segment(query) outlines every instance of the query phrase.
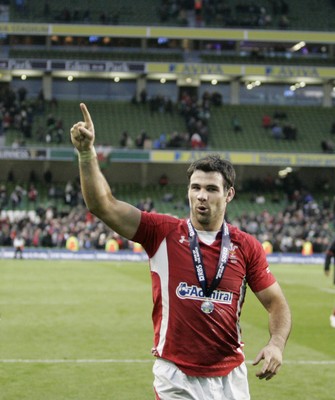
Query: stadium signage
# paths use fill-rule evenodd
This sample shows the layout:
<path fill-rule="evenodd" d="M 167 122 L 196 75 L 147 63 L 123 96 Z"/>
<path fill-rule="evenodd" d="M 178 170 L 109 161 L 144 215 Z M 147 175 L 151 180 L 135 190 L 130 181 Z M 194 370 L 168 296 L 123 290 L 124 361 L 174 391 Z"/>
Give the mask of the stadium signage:
<path fill-rule="evenodd" d="M 28 34 L 43 35 L 48 35 L 49 33 L 49 25 L 47 24 L 35 24 L 13 23 L 0 23 L 0 32 L 2 33 L 24 35 Z"/>
<path fill-rule="evenodd" d="M 312 166 L 323 167 L 335 167 L 335 155 L 331 154 L 304 154 L 294 153 L 244 152 L 225 151 L 223 152 L 218 152 L 221 156 L 236 165 L 268 165 L 285 166 L 289 165 L 294 166 L 304 166 L 308 167 Z M 187 151 L 172 151 L 152 150 L 150 153 L 150 162 L 173 163 L 188 163 L 197 159 L 210 153 L 206 151 L 197 152 Z"/>
<path fill-rule="evenodd" d="M 112 62 L 80 61 L 39 60 L 31 59 L 33 60 L 14 59 L 6 60 L 0 59 L 0 69 L 17 70 L 44 70 L 57 71 L 62 70 L 71 71 L 94 72 L 98 73 L 101 72 L 129 72 L 140 73 L 145 71 L 145 63 Z"/>
<path fill-rule="evenodd" d="M 335 167 L 335 154 L 312 154 L 261 152 L 249 152 L 221 151 L 217 152 L 224 158 L 236 165 L 263 165 L 268 166 L 273 165 L 278 166 L 282 166 L 329 167 Z M 105 148 L 98 151 L 100 161 L 151 163 L 189 163 L 201 157 L 211 153 L 211 151 L 204 151 L 199 152 L 192 151 L 146 150 L 124 150 Z M 12 159 L 33 160 L 73 161 L 76 160 L 76 152 L 74 152 L 72 147 L 54 148 L 43 148 L 35 147 L 14 149 L 7 147 L 0 148 L 0 160 Z"/>
<path fill-rule="evenodd" d="M 28 70 L 45 70 L 49 69 L 48 66 L 49 61 L 45 60 L 25 60 L 19 59 L 17 60 L 10 60 L 6 61 L 4 60 L 0 60 L 0 68 L 6 69 L 10 69 L 15 70 L 15 69 Z"/>
<path fill-rule="evenodd" d="M 128 251 L 121 251 L 114 253 L 108 253 L 104 251 L 90 251 L 80 250 L 77 252 L 72 252 L 67 250 L 55 249 L 45 249 L 41 248 L 35 249 L 26 247 L 24 257 L 26 259 L 59 260 L 84 260 L 88 261 L 92 260 L 101 261 L 120 261 L 143 262 L 148 262 L 148 257 L 145 252 L 139 253 L 135 253 Z M 323 265 L 324 257 L 322 254 L 318 254 L 307 256 L 302 256 L 301 254 L 277 253 L 272 253 L 271 255 L 267 255 L 267 259 L 270 264 L 280 263 L 284 263 L 288 264 L 295 263 L 307 265 L 310 264 L 316 264 Z M 0 247 L 0 259 L 12 259 L 14 256 L 14 249 L 9 247 Z M 179 285 L 179 294 L 184 296 L 190 292 L 191 287 L 186 284 L 184 285 Z M 199 300 L 203 300 L 203 297 L 199 297 Z M 47 262 L 44 266 L 48 267 Z M 221 297 L 220 293 L 216 296 Z"/>
<path fill-rule="evenodd" d="M 25 149 L 1 149 L 0 152 L 0 159 L 30 159 L 31 157 L 29 150 Z"/>
<path fill-rule="evenodd" d="M 80 24 L 57 24 L 35 23 L 16 23 L 0 22 L 0 33 L 15 34 L 74 36 L 89 36 L 94 35 L 112 37 L 160 38 L 160 37 L 188 39 L 213 40 L 240 40 L 295 43 L 301 41 L 305 41 L 309 43 L 329 43 L 333 44 L 335 40 L 335 32 L 330 32 L 269 30 L 257 29 L 221 29 L 205 28 L 175 27 L 141 26 L 128 26 Z"/>
<path fill-rule="evenodd" d="M 3 69 L 8 69 L 9 64 L 7 60 L 0 60 L 0 68 Z"/>
<path fill-rule="evenodd" d="M 49 150 L 41 148 L 20 148 L 14 149 L 4 147 L 0 149 L 0 160 L 4 159 L 25 160 L 44 160 L 50 158 Z"/>
<path fill-rule="evenodd" d="M 292 164 L 292 159 L 290 155 L 285 155 L 263 154 L 265 155 L 261 154 L 258 157 L 257 164 L 266 165 L 272 165 L 270 164 L 277 165 L 283 165 Z"/>
<path fill-rule="evenodd" d="M 287 77 L 304 77 L 319 78 L 320 76 L 318 69 L 314 67 L 310 67 L 298 66 L 297 67 L 287 66 L 275 67 L 267 66 L 265 69 L 266 75 L 269 75 L 278 77 L 282 78 Z"/>
<path fill-rule="evenodd" d="M 114 253 L 108 253 L 104 251 L 89 251 L 81 250 L 77 252 L 73 252 L 65 249 L 48 249 L 40 248 L 36 249 L 32 248 L 26 248 L 24 254 L 25 259 L 59 260 L 82 260 L 89 261 L 93 260 L 100 261 L 121 261 L 140 262 L 147 261 L 148 257 L 146 253 L 134 253 L 130 251 L 121 251 Z M 14 249 L 4 247 L 0 247 L 0 259 L 12 259 L 14 256 Z"/>
<path fill-rule="evenodd" d="M 293 166 L 322 167 L 335 167 L 335 155 L 327 155 L 309 154 L 305 155 L 301 154 L 282 154 L 270 153 L 264 154 L 260 153 L 256 153 L 254 158 L 252 162 L 253 165 L 275 165 L 282 166 L 289 165 Z M 232 162 L 235 163 L 232 156 Z"/>
<path fill-rule="evenodd" d="M 91 62 L 87 61 L 87 62 L 76 61 L 72 61 L 67 63 L 67 67 L 66 69 L 70 70 L 81 71 L 85 71 L 102 72 L 106 71 L 106 63 L 102 62 Z"/>
<path fill-rule="evenodd" d="M 335 68 L 315 67 L 307 67 L 299 66 L 295 67 L 289 66 L 261 66 L 218 64 L 202 64 L 160 63 L 99 61 L 55 60 L 51 59 L 45 60 L 33 59 L 29 60 L 25 59 L 10 59 L 8 60 L 0 59 L 0 69 L 14 70 L 21 69 L 19 70 L 69 71 L 90 72 L 94 73 L 117 72 L 121 72 L 137 74 L 146 73 L 168 73 L 183 76 L 200 76 L 204 75 L 221 76 L 235 76 L 260 75 L 279 79 L 292 78 L 309 78 L 313 79 L 328 78 L 334 78 Z"/>
<path fill-rule="evenodd" d="M 145 68 L 144 63 L 135 63 L 135 64 L 124 62 L 105 62 L 83 61 L 66 61 L 64 69 L 74 71 L 107 72 L 105 71 L 114 72 L 143 72 Z"/>
<path fill-rule="evenodd" d="M 222 75 L 224 74 L 224 70 L 221 64 L 170 64 L 169 68 L 169 72 L 182 73 L 180 74 L 193 75 L 208 74 L 213 75 Z"/>

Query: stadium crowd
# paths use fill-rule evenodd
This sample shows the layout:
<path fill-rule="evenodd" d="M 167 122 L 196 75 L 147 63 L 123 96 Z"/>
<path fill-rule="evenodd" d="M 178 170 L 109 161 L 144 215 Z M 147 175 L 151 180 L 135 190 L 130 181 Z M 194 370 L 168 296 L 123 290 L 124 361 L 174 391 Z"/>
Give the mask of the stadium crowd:
<path fill-rule="evenodd" d="M 26 211 L 4 207 L 0 211 L 0 246 L 13 246 L 14 240 L 17 235 L 24 237 L 26 247 L 65 248 L 68 237 L 77 237 L 79 249 L 93 250 L 106 248 L 106 243 L 111 239 L 116 239 L 119 249 L 132 249 L 133 243 L 121 237 L 109 229 L 86 209 L 79 190 L 68 182 L 64 191 L 64 202 L 67 206 L 66 211 L 55 206 L 45 206 L 41 203 L 36 202 L 34 210 Z M 317 201 L 307 192 L 296 190 L 291 194 L 282 211 L 271 214 L 264 205 L 264 212 L 245 212 L 230 220 L 228 211 L 228 221 L 254 236 L 262 243 L 270 243 L 272 252 L 302 253 L 305 243 L 310 243 L 313 254 L 325 252 L 335 233 L 335 200 L 325 196 L 322 201 Z M 185 206 L 175 211 L 186 217 L 189 209 Z M 152 202 L 151 207 L 145 209 L 151 212 L 160 212 Z M 257 196 L 254 201 L 260 201 L 263 196 Z M 139 201 L 135 206 L 140 208 L 142 203 Z M 72 196 L 75 190 L 77 195 Z"/>

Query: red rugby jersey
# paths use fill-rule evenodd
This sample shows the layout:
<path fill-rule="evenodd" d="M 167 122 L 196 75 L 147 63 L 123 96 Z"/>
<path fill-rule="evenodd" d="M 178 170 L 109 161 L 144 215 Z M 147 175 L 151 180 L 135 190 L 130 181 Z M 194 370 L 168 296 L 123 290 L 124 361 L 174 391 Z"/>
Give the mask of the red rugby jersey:
<path fill-rule="evenodd" d="M 206 314 L 201 311 L 201 305 L 203 301 L 202 291 L 196 275 L 188 239 L 188 230 L 186 220 L 180 219 L 165 215 L 143 212 L 139 228 L 133 240 L 142 244 L 149 257 L 152 281 L 153 301 L 154 348 L 153 354 L 175 363 L 184 373 L 194 376 L 224 376 L 245 360 L 242 348 L 239 321 L 247 285 L 255 292 L 261 291 L 274 283 L 275 279 L 269 270 L 265 254 L 261 245 L 254 237 L 229 224 L 230 240 L 229 259 L 222 280 L 211 296 L 216 308 L 211 314 Z M 221 231 L 212 245 L 207 245 L 199 240 L 208 285 L 215 275 L 221 249 Z"/>

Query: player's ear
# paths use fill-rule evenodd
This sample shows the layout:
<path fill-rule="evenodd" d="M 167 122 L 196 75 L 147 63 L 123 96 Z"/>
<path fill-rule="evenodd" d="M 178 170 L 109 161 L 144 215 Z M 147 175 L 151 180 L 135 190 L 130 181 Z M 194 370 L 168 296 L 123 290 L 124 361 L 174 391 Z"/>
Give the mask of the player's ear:
<path fill-rule="evenodd" d="M 230 187 L 227 192 L 226 202 L 228 203 L 233 199 L 235 194 L 235 190 L 234 187 Z"/>

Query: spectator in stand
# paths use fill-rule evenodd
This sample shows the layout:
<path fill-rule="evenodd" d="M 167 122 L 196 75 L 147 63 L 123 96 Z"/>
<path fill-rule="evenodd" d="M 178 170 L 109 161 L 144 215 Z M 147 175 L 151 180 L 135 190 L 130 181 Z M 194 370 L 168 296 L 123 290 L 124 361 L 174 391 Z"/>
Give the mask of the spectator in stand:
<path fill-rule="evenodd" d="M 53 179 L 53 175 L 51 171 L 49 170 L 51 169 L 47 169 L 44 173 L 43 176 L 44 182 L 48 185 L 50 185 L 52 183 Z"/>
<path fill-rule="evenodd" d="M 10 203 L 13 210 L 14 210 L 20 206 L 24 195 L 26 194 L 26 192 L 20 185 L 16 185 L 16 186 L 10 195 Z"/>
<path fill-rule="evenodd" d="M 334 153 L 335 145 L 333 141 L 331 140 L 323 139 L 320 144 L 322 149 L 323 153 Z"/>
<path fill-rule="evenodd" d="M 121 135 L 119 143 L 121 148 L 129 148 L 133 147 L 133 141 L 128 132 L 127 131 L 123 131 Z"/>
<path fill-rule="evenodd" d="M 282 128 L 279 123 L 274 123 L 272 126 L 271 130 L 272 136 L 274 139 L 279 140 L 283 138 L 282 129 Z"/>
<path fill-rule="evenodd" d="M 287 16 L 288 15 L 283 15 L 280 17 L 279 24 L 279 28 L 281 29 L 285 29 L 289 28 L 290 24 L 289 20 Z"/>
<path fill-rule="evenodd" d="M 143 88 L 140 93 L 140 103 L 142 104 L 146 104 L 147 102 L 147 92 L 145 88 Z"/>
<path fill-rule="evenodd" d="M 140 134 L 136 137 L 135 142 L 136 147 L 140 149 L 143 149 L 145 142 L 147 139 L 151 139 L 150 138 L 145 130 L 143 129 Z"/>
<path fill-rule="evenodd" d="M 5 111 L 3 117 L 2 122 L 3 132 L 6 133 L 12 126 L 12 124 L 13 120 L 9 111 Z"/>
<path fill-rule="evenodd" d="M 164 133 L 163 133 L 158 137 L 160 138 L 156 138 L 153 142 L 153 148 L 156 149 L 165 149 L 167 147 L 167 143 L 168 139 L 166 134 Z"/>
<path fill-rule="evenodd" d="M 91 18 L 91 11 L 88 9 L 86 9 L 83 13 L 83 21 L 86 23 L 90 23 L 92 19 Z"/>
<path fill-rule="evenodd" d="M 27 195 L 29 202 L 35 203 L 36 204 L 38 196 L 38 191 L 35 186 L 34 184 L 31 184 L 28 191 Z"/>
<path fill-rule="evenodd" d="M 164 105 L 165 109 L 165 112 L 168 114 L 173 115 L 174 111 L 174 105 L 171 99 L 172 98 L 167 97 L 166 96 Z"/>
<path fill-rule="evenodd" d="M 203 149 L 205 146 L 205 144 L 202 139 L 198 132 L 196 132 L 192 134 L 191 139 L 191 148 L 194 149 Z"/>
<path fill-rule="evenodd" d="M 165 173 L 161 175 L 158 182 L 160 187 L 164 187 L 168 185 L 169 181 L 167 174 L 165 174 Z"/>
<path fill-rule="evenodd" d="M 6 207 L 8 202 L 8 195 L 6 185 L 2 184 L 0 187 L 0 210 Z"/>
<path fill-rule="evenodd" d="M 186 137 L 187 135 L 180 133 L 177 131 L 173 131 L 167 143 L 167 148 L 178 148 L 185 147 L 188 141 L 188 140 Z"/>
<path fill-rule="evenodd" d="M 286 123 L 288 124 L 284 124 L 283 129 L 283 135 L 284 139 L 289 140 L 296 140 L 297 138 L 297 129 L 295 125 L 291 123 Z"/>
<path fill-rule="evenodd" d="M 234 114 L 232 117 L 231 121 L 231 125 L 234 132 L 234 133 L 238 133 L 243 131 L 243 129 L 241 125 L 241 123 L 237 115 Z"/>
<path fill-rule="evenodd" d="M 196 27 L 203 27 L 204 25 L 202 10 L 203 8 L 203 0 L 194 0 L 195 19 L 195 23 Z"/>
<path fill-rule="evenodd" d="M 25 102 L 27 94 L 27 89 L 23 86 L 19 88 L 17 94 L 18 92 L 18 100 L 20 105 L 21 105 Z"/>
<path fill-rule="evenodd" d="M 56 121 L 55 126 L 55 127 L 53 135 L 54 142 L 58 144 L 62 143 L 64 139 L 64 133 L 63 120 L 60 118 Z"/>
<path fill-rule="evenodd" d="M 78 204 L 78 191 L 75 183 L 71 181 L 68 181 L 65 186 L 64 195 L 64 202 L 66 205 L 75 206 Z"/>

